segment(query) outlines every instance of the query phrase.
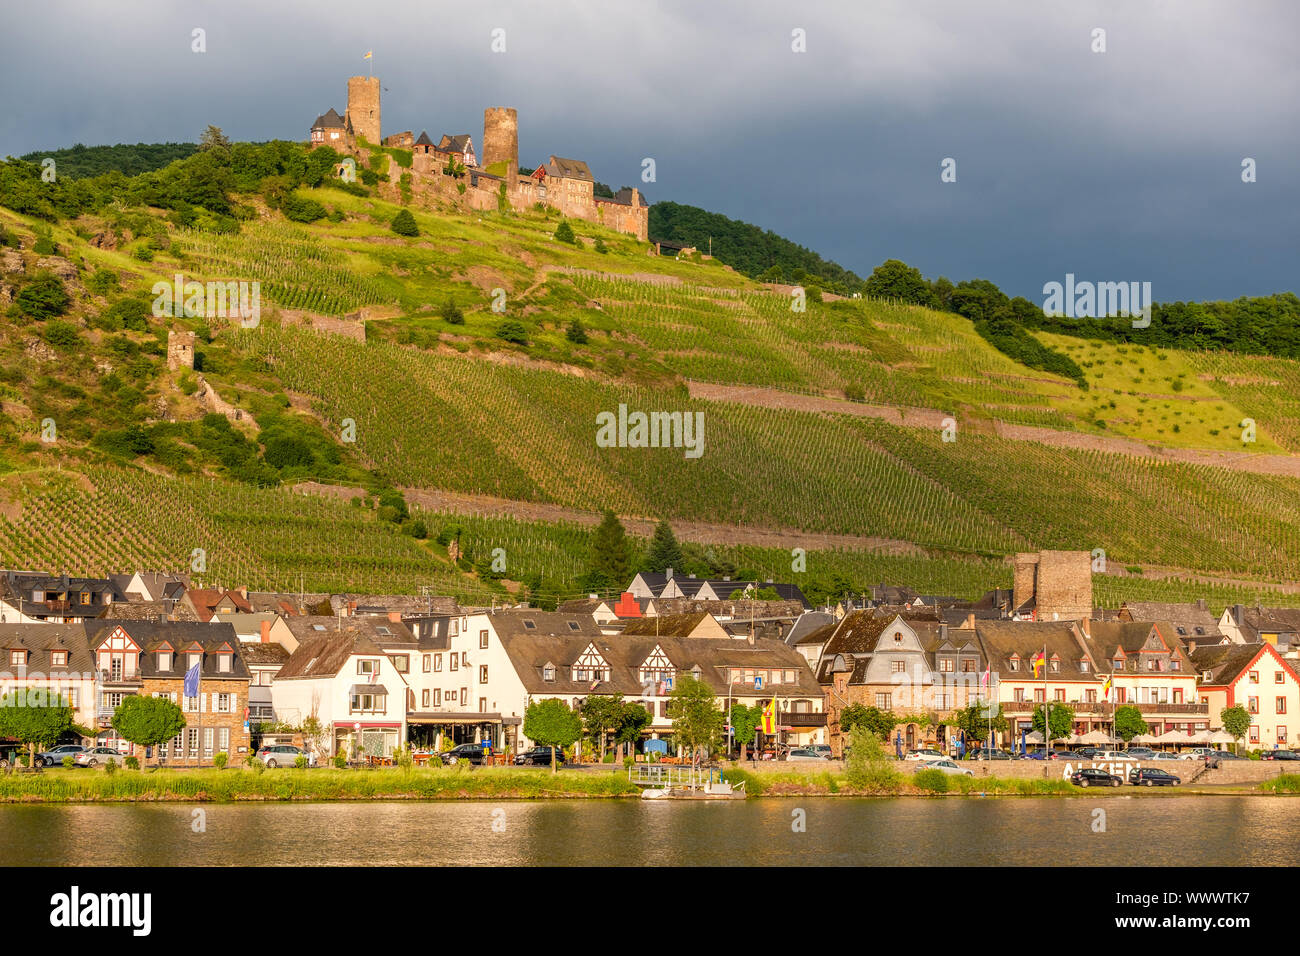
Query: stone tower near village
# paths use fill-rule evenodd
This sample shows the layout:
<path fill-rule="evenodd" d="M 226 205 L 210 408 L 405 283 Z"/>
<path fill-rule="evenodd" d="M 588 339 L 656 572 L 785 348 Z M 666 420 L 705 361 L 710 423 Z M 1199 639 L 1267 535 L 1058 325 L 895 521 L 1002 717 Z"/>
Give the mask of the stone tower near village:
<path fill-rule="evenodd" d="M 500 162 L 513 163 L 516 170 L 518 166 L 518 146 L 517 113 L 515 108 L 492 107 L 485 110 L 482 160 L 482 164 L 485 168 Z"/>
<path fill-rule="evenodd" d="M 362 138 L 374 145 L 381 145 L 380 78 L 355 76 L 348 79 L 348 98 L 346 118 L 358 138 Z"/>
<path fill-rule="evenodd" d="M 191 331 L 169 331 L 167 345 L 167 361 L 168 369 L 173 371 L 183 368 L 193 369 L 194 365 L 195 333 Z"/>

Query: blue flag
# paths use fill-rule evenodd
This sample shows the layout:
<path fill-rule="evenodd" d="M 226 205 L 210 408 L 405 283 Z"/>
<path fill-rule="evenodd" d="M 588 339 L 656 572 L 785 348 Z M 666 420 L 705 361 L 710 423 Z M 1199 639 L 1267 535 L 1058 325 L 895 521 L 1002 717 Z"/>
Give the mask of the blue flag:
<path fill-rule="evenodd" d="M 185 673 L 183 693 L 188 698 L 194 698 L 198 696 L 199 692 L 199 684 L 200 664 L 196 663 Z"/>

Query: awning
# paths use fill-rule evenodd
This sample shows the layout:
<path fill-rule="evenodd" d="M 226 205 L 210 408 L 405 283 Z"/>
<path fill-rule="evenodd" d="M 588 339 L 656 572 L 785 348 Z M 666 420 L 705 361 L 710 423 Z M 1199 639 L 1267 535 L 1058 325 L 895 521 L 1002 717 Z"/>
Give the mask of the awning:
<path fill-rule="evenodd" d="M 503 717 L 500 713 L 494 712 L 487 713 L 481 712 L 412 712 L 407 715 L 407 722 L 413 724 L 448 724 L 457 723 L 480 724 L 496 723 L 505 724 L 518 724 L 522 720 L 517 717 Z"/>
<path fill-rule="evenodd" d="M 350 686 L 349 694 L 352 695 L 360 694 L 365 695 L 388 695 L 386 688 L 382 685 L 377 684 L 365 685 L 359 684 Z"/>

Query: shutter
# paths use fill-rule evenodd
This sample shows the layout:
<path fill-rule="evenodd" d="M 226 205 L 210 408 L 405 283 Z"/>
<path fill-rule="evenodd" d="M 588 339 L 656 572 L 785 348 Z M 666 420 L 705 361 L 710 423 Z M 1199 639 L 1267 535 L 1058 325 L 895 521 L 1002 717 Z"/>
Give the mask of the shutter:
<path fill-rule="evenodd" d="M 214 713 L 218 712 L 218 694 L 214 691 L 211 696 L 211 700 L 210 711 Z"/>

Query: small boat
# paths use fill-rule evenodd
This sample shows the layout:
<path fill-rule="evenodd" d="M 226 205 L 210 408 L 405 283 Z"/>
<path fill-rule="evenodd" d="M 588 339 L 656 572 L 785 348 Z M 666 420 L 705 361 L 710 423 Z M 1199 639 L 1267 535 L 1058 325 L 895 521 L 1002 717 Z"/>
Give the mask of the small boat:
<path fill-rule="evenodd" d="M 641 799 L 666 799 L 671 797 L 671 790 L 667 788 L 647 788 L 641 792 Z"/>

